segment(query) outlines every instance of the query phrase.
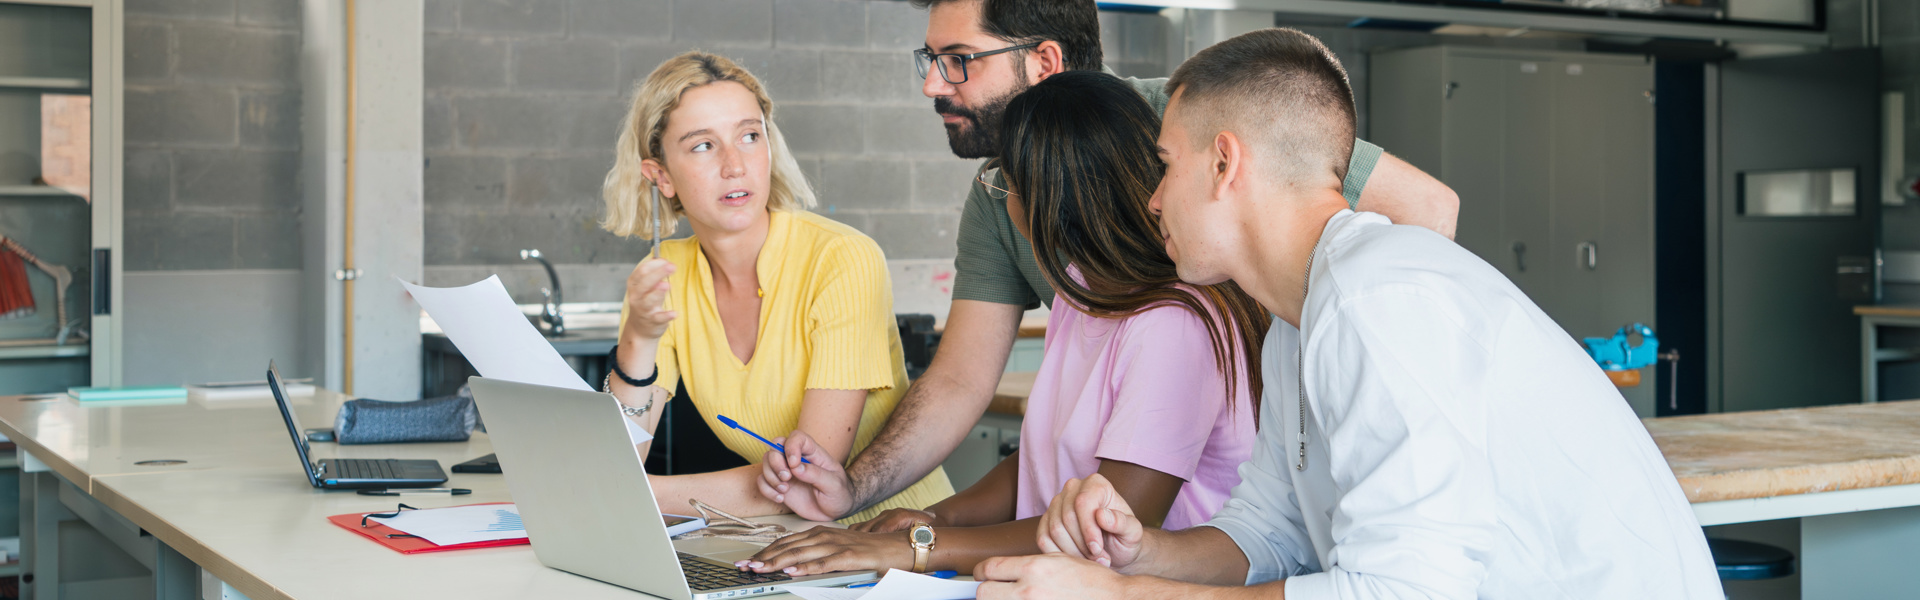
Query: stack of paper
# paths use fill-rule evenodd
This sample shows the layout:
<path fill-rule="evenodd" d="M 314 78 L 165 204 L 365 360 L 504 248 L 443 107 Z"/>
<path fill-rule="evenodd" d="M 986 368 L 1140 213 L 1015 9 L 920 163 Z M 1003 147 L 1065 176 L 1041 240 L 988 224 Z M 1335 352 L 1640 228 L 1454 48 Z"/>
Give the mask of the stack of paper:
<path fill-rule="evenodd" d="M 187 394 L 190 399 L 207 403 L 238 402 L 255 403 L 249 401 L 271 401 L 273 398 L 271 389 L 266 381 L 253 382 L 211 383 L 186 386 Z M 295 382 L 283 382 L 283 389 L 290 397 L 307 397 L 316 394 L 316 388 L 309 383 Z"/>
<path fill-rule="evenodd" d="M 496 276 L 459 288 L 432 288 L 400 282 L 443 330 L 456 347 L 481 375 L 488 378 L 589 391 L 593 390 L 526 318 Z M 650 441 L 652 437 L 630 419 L 623 419 L 634 444 Z"/>
<path fill-rule="evenodd" d="M 82 402 L 130 400 L 183 399 L 187 394 L 187 389 L 179 386 L 130 386 L 126 387 L 74 387 L 68 389 L 68 395 Z"/>
<path fill-rule="evenodd" d="M 444 508 L 401 511 L 396 517 L 370 519 L 384 525 L 424 539 L 440 546 L 489 541 L 527 538 L 516 504 L 482 504 Z"/>
<path fill-rule="evenodd" d="M 69 388 L 68 395 L 87 406 L 139 406 L 184 404 L 187 400 L 187 389 L 179 386 L 138 386 L 134 387 L 79 387 Z"/>

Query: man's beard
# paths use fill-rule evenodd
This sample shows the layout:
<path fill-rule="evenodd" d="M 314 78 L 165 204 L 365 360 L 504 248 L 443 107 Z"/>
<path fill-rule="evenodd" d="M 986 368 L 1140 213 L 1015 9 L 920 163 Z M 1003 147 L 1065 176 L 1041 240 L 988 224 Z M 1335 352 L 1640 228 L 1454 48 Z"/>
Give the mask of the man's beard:
<path fill-rule="evenodd" d="M 999 152 L 999 137 L 1005 110 L 1011 99 L 1031 86 L 1023 81 L 1019 86 L 1000 97 L 991 99 L 978 109 L 973 109 L 955 106 L 949 97 L 943 96 L 934 98 L 935 109 L 938 114 L 959 116 L 964 119 L 963 123 L 944 123 L 951 151 L 959 158 L 970 159 L 997 157 Z"/>

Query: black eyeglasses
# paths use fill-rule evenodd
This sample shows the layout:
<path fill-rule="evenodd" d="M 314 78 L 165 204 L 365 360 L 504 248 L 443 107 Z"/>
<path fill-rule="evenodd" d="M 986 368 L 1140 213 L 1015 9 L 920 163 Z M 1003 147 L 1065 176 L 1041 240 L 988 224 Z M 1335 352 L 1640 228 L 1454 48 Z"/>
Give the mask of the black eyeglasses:
<path fill-rule="evenodd" d="M 417 508 L 401 503 L 395 511 L 384 513 L 370 513 L 364 514 L 361 523 L 361 527 L 365 528 L 369 527 L 369 520 L 376 518 L 392 518 L 396 517 L 402 512 L 408 510 L 418 510 Z"/>
<path fill-rule="evenodd" d="M 930 65 L 937 62 L 940 73 L 944 81 L 955 85 L 965 83 L 968 79 L 966 66 L 969 61 L 997 54 L 1035 48 L 1043 42 L 1035 42 L 969 54 L 948 54 L 934 53 L 925 48 L 913 50 L 917 76 L 923 81 L 927 76 Z"/>

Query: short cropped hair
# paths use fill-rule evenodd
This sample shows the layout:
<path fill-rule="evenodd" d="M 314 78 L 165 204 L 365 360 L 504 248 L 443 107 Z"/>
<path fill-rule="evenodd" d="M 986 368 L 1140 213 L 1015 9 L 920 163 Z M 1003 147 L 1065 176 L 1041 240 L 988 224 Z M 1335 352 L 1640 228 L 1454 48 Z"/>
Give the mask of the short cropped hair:
<path fill-rule="evenodd" d="M 1191 130 L 1195 146 L 1206 146 L 1221 131 L 1234 131 L 1248 145 L 1253 160 L 1271 169 L 1275 182 L 1297 187 L 1338 186 L 1344 178 L 1353 147 L 1356 118 L 1352 90 L 1345 71 L 1331 51 L 1313 36 L 1294 29 L 1270 28 L 1246 33 L 1202 50 L 1179 66 L 1167 83 L 1167 93 L 1178 98 L 1182 122 Z"/>
<path fill-rule="evenodd" d="M 774 104 L 758 79 L 731 59 L 695 50 L 666 60 L 635 87 L 615 148 L 615 164 L 603 181 L 603 199 L 607 210 L 600 222 L 601 228 L 625 238 L 646 232 L 652 217 L 651 195 L 657 187 L 641 171 L 642 160 L 652 159 L 666 165 L 662 141 L 671 113 L 679 107 L 685 91 L 721 81 L 737 82 L 753 94 L 765 117 L 766 137 L 771 158 L 768 210 L 788 211 L 812 208 L 816 199 L 774 120 Z M 661 218 L 663 234 L 672 234 L 684 208 L 677 198 L 662 198 L 665 210 Z"/>
<path fill-rule="evenodd" d="M 986 33 L 1011 45 L 1016 45 L 1051 40 L 1061 45 L 1065 68 L 1069 70 L 1101 70 L 1103 65 L 1098 9 L 1094 0 L 909 0 L 914 7 L 922 9 L 959 2 L 979 3 L 981 28 Z"/>

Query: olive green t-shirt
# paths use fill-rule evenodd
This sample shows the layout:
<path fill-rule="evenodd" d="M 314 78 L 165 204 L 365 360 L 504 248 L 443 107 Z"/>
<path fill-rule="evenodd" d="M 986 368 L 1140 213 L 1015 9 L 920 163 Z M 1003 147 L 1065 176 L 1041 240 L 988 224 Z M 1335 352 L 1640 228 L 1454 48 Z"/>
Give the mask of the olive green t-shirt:
<path fill-rule="evenodd" d="M 992 200 L 982 185 L 974 180 L 964 204 L 959 231 L 953 299 L 974 300 L 1036 308 L 1043 302 L 1050 307 L 1055 293 L 1041 273 L 1030 244 L 1015 228 L 1003 201 Z M 1355 207 L 1363 189 L 1382 153 L 1382 148 L 1356 138 L 1342 192 L 1350 207 Z M 1143 79 L 1125 78 L 1127 82 L 1147 100 L 1157 114 L 1163 114 L 1170 97 L 1165 92 L 1166 78 Z"/>

